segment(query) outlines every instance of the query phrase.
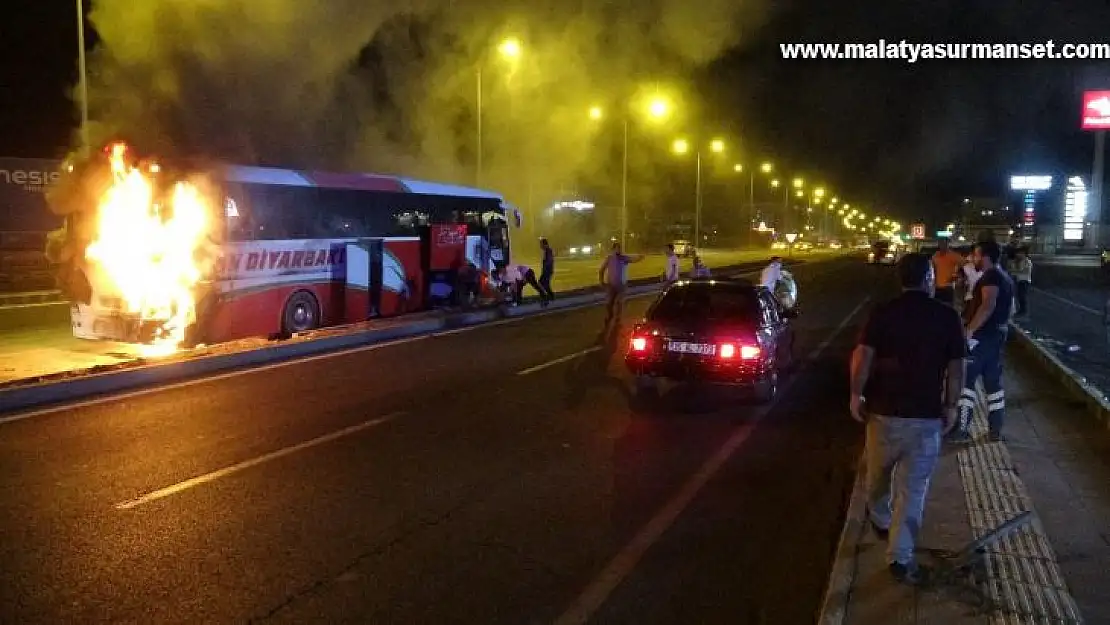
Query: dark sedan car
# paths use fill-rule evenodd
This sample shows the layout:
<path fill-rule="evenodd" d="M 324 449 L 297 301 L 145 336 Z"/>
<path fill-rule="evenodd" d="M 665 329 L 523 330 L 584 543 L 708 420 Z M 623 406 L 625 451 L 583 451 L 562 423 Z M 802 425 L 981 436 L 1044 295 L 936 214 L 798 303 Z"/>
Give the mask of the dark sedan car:
<path fill-rule="evenodd" d="M 789 319 L 797 315 L 795 310 L 784 310 L 769 290 L 746 281 L 694 280 L 680 282 L 667 289 L 649 309 L 644 318 L 633 330 L 625 361 L 629 371 L 636 377 L 637 391 L 653 390 L 658 380 L 694 381 L 750 387 L 759 402 L 769 402 L 777 395 L 780 373 L 793 365 L 794 330 Z"/>

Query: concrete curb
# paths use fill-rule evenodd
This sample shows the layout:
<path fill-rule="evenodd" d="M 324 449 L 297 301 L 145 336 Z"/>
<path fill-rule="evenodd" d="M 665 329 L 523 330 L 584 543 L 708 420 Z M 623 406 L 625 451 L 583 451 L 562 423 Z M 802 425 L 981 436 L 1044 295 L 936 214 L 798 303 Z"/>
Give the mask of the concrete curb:
<path fill-rule="evenodd" d="M 36 408 L 148 386 L 171 383 L 210 374 L 331 352 L 459 328 L 484 324 L 500 319 L 522 317 L 555 310 L 569 310 L 589 306 L 603 301 L 604 293 L 592 292 L 568 296 L 545 309 L 535 302 L 512 308 L 488 309 L 418 320 L 390 327 L 292 341 L 229 353 L 213 354 L 175 362 L 146 364 L 124 369 L 91 373 L 0 389 L 0 413 Z M 663 285 L 654 283 L 630 287 L 628 295 L 636 297 L 658 292 Z M 741 266 L 730 268 L 721 268 L 720 272 L 729 276 L 748 275 L 753 270 Z"/>
<path fill-rule="evenodd" d="M 1110 402 L 1100 389 L 1087 382 L 1083 376 L 1062 362 L 1060 358 L 1038 342 L 1025 330 L 1011 321 L 1010 325 L 1015 343 L 1034 357 L 1047 372 L 1066 388 L 1073 397 L 1084 404 L 1090 413 L 1110 429 Z"/>
<path fill-rule="evenodd" d="M 821 625 L 842 625 L 847 621 L 849 601 L 857 573 L 857 556 L 858 546 L 864 535 L 866 526 L 865 521 L 866 500 L 865 493 L 865 457 L 862 453 L 857 465 L 856 476 L 847 507 L 844 524 L 838 543 L 833 567 L 831 572 L 817 623 Z"/>

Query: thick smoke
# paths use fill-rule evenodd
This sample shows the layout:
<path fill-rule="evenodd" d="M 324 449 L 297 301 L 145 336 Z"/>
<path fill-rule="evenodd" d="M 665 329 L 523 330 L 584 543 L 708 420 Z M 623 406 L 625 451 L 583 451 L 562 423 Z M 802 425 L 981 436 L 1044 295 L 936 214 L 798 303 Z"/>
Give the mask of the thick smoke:
<path fill-rule="evenodd" d="M 428 0 L 400 3 L 335 0 L 314 3 L 288 0 L 98 0 L 90 16 L 101 43 L 90 59 L 90 98 L 94 140 L 119 136 L 157 154 L 212 157 L 235 162 L 326 169 L 373 170 L 468 183 L 475 182 L 477 76 L 482 74 L 484 186 L 499 188 L 521 205 L 538 204 L 601 164 L 609 147 L 598 144 L 616 134 L 587 119 L 587 107 L 600 101 L 613 113 L 649 83 L 682 92 L 677 79 L 738 43 L 737 35 L 757 26 L 762 10 L 730 0 L 709 0 L 696 4 L 675 0 L 624 0 L 601 2 L 542 0 L 517 2 Z M 524 54 L 514 63 L 498 56 L 497 43 L 506 36 L 520 37 Z"/>

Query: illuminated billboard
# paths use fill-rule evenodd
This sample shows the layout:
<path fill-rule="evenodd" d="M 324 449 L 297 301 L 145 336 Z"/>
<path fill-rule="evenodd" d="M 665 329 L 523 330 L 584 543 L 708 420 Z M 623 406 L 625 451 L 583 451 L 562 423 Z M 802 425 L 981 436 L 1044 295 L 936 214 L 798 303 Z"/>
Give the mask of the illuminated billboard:
<path fill-rule="evenodd" d="M 1083 107 L 1081 113 L 1081 129 L 1086 130 L 1105 130 L 1110 129 L 1110 91 L 1086 91 L 1083 95 Z"/>
<path fill-rule="evenodd" d="M 1068 179 L 1065 197 L 1063 238 L 1067 241 L 1077 241 L 1083 239 L 1084 227 L 1086 221 L 1088 206 L 1088 192 L 1082 178 L 1078 176 L 1073 176 Z"/>
<path fill-rule="evenodd" d="M 1011 189 L 1017 191 L 1044 191 L 1050 189 L 1053 181 L 1052 176 L 1044 175 L 1017 175 L 1011 177 Z"/>

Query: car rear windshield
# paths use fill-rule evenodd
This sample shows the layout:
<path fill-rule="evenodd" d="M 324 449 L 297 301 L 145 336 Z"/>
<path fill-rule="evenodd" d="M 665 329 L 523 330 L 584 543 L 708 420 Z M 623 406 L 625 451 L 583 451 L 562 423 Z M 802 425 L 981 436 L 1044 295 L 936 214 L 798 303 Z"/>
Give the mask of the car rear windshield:
<path fill-rule="evenodd" d="M 747 286 L 694 283 L 672 287 L 656 305 L 649 315 L 649 320 L 661 322 L 702 319 L 707 320 L 743 319 L 758 320 L 761 315 L 757 292 L 754 288 Z"/>

